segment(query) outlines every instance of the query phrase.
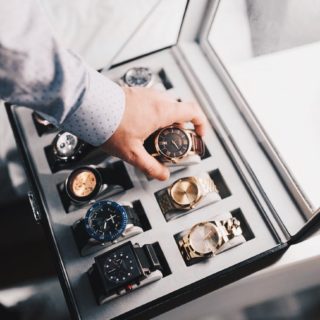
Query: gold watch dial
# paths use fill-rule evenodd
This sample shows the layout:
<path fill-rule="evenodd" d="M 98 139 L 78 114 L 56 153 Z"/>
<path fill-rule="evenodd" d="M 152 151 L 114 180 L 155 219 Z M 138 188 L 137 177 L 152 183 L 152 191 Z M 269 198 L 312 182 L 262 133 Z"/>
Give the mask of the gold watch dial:
<path fill-rule="evenodd" d="M 173 201 L 177 203 L 178 205 L 183 206 L 189 206 L 193 205 L 199 200 L 200 194 L 198 186 L 195 180 L 188 178 L 184 178 L 186 179 L 181 179 L 175 182 L 172 186 L 170 191 Z"/>
<path fill-rule="evenodd" d="M 83 171 L 76 173 L 74 177 L 71 178 L 70 185 L 71 192 L 77 197 L 81 198 L 82 197 L 86 197 L 90 195 L 95 189 L 97 185 L 97 181 L 96 177 L 94 173 L 88 170 L 83 170 Z"/>
<path fill-rule="evenodd" d="M 204 223 L 200 223 L 194 226 L 191 230 L 189 235 L 189 239 L 190 245 L 194 251 L 198 252 L 197 253 L 205 255 L 216 251 L 221 241 L 221 237 L 215 225 L 209 222 Z"/>

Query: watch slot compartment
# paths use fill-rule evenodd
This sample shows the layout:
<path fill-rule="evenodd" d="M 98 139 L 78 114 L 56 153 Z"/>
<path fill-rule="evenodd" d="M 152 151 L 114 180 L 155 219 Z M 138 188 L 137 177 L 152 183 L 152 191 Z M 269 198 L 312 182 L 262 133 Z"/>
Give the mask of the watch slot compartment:
<path fill-rule="evenodd" d="M 50 168 L 52 173 L 58 172 L 58 171 L 71 169 L 78 165 L 85 164 L 91 164 L 93 163 L 97 164 L 103 161 L 107 156 L 101 151 L 91 145 L 87 144 L 85 148 L 83 148 L 82 154 L 75 159 L 71 159 L 66 161 L 64 160 L 57 159 L 55 155 L 54 156 L 53 146 L 49 145 L 44 148 L 44 151 Z"/>
<path fill-rule="evenodd" d="M 224 199 L 232 195 L 219 169 L 216 169 L 209 172 L 208 171 L 209 175 L 214 182 L 218 190 L 221 199 Z"/>
<path fill-rule="evenodd" d="M 202 155 L 201 160 L 207 159 L 207 158 L 211 157 L 211 153 L 210 153 L 208 148 L 207 147 L 205 143 L 204 146 L 205 150 L 203 156 Z"/>
<path fill-rule="evenodd" d="M 146 213 L 140 200 L 135 200 L 137 201 L 133 201 L 132 204 L 134 210 L 140 222 L 140 225 L 144 232 L 151 229 L 151 226 L 146 214 Z"/>
<path fill-rule="evenodd" d="M 86 256 L 95 253 L 99 251 L 110 247 L 117 243 L 121 243 L 133 237 L 146 231 L 151 229 L 150 224 L 140 200 L 136 200 L 131 203 L 130 204 L 134 211 L 129 214 L 127 210 L 129 221 L 131 222 L 127 222 L 127 227 L 122 235 L 118 238 L 112 242 L 104 242 L 106 243 L 99 242 L 88 236 L 85 225 L 84 220 L 85 216 L 81 219 L 76 221 L 71 228 L 72 228 L 74 239 L 78 248 L 79 252 L 81 256 Z M 123 206 L 129 205 L 129 202 Z"/>
<path fill-rule="evenodd" d="M 215 217 L 214 219 L 207 221 L 200 221 L 197 223 L 192 225 L 188 228 L 174 235 L 174 238 L 181 255 L 187 267 L 194 265 L 198 263 L 208 263 L 211 259 L 215 259 L 215 256 L 222 254 L 230 249 L 234 249 L 238 246 L 254 238 L 254 235 L 242 212 L 240 208 L 230 211 L 231 216 L 227 217 L 225 215 L 220 218 Z M 241 233 L 231 238 L 218 249 L 214 254 L 205 256 L 200 256 L 201 253 L 194 248 L 185 244 L 192 237 L 186 237 L 192 228 L 196 225 L 200 223 L 204 224 L 212 221 L 225 221 L 232 218 L 236 218 L 240 223 Z M 191 257 L 193 258 L 188 257 L 188 253 L 195 256 Z M 199 241 L 199 237 L 197 235 L 196 239 Z M 197 232 L 195 228 L 193 232 Z M 184 249 L 181 249 L 183 245 L 184 245 Z M 223 234 L 224 232 L 220 233 Z"/>
<path fill-rule="evenodd" d="M 166 213 L 166 207 L 170 207 L 170 203 L 169 205 L 168 202 L 174 203 L 174 201 L 169 197 L 172 200 L 169 200 L 167 194 L 169 193 L 168 188 L 173 184 L 155 192 L 154 194 L 160 209 L 165 218 L 167 222 L 171 221 L 191 213 L 195 211 L 213 204 L 221 200 L 230 194 L 226 185 L 218 169 L 212 171 L 205 175 L 201 175 L 198 177 L 202 178 L 204 177 L 208 178 L 210 177 L 213 181 L 219 192 L 212 191 L 207 194 L 193 207 L 189 209 L 183 209 L 175 208 L 171 209 Z M 221 196 L 219 186 L 221 187 L 223 197 Z M 178 179 L 172 183 L 174 183 L 181 179 Z"/>
<path fill-rule="evenodd" d="M 110 301 L 121 297 L 128 294 L 134 294 L 134 291 L 145 286 L 150 285 L 154 282 L 161 281 L 161 279 L 171 274 L 171 271 L 161 248 L 158 242 L 141 246 L 137 243 L 133 245 L 138 250 L 145 250 L 142 248 L 148 247 L 148 255 L 144 254 L 140 251 L 135 253 L 135 257 L 132 257 L 132 261 L 139 261 L 138 265 L 144 266 L 145 269 L 149 265 L 150 270 L 146 273 L 148 274 L 141 279 L 137 278 L 138 271 L 135 268 L 131 273 L 133 278 L 118 287 L 115 287 L 114 283 L 110 284 L 109 280 L 106 277 L 104 272 L 102 276 L 101 270 L 104 270 L 106 264 L 112 264 L 112 257 L 118 254 L 121 255 L 121 249 L 130 244 L 128 242 L 119 246 L 119 249 L 114 248 L 96 257 L 94 263 L 90 268 L 87 273 L 97 304 L 101 305 Z M 123 253 L 128 254 L 126 258 L 131 257 L 130 251 L 124 249 Z M 111 277 L 116 277 L 117 273 L 114 270 Z M 122 267 L 117 264 L 118 269 Z"/>
<path fill-rule="evenodd" d="M 240 208 L 238 208 L 236 209 L 231 211 L 231 215 L 240 221 L 242 232 L 242 234 L 246 241 L 248 241 L 254 239 L 255 237 L 253 232 L 249 225 L 249 224 L 242 211 Z"/>
<path fill-rule="evenodd" d="M 169 90 L 173 88 L 173 84 L 172 83 L 168 77 L 167 74 L 163 68 L 158 72 L 159 79 L 160 78 L 162 83 L 166 90 Z"/>
<path fill-rule="evenodd" d="M 152 245 L 156 253 L 158 259 L 162 267 L 162 271 L 163 277 L 165 277 L 171 274 L 172 274 L 172 272 L 167 261 L 159 243 L 160 242 L 156 242 L 152 244 Z"/>
<path fill-rule="evenodd" d="M 90 201 L 99 199 L 108 198 L 115 196 L 132 188 L 133 184 L 127 171 L 126 167 L 122 161 L 117 161 L 109 163 L 104 167 L 94 167 L 100 174 L 102 180 L 101 185 L 100 192 L 91 198 L 84 202 L 74 201 L 69 197 L 66 188 L 66 180 L 61 182 L 57 186 L 58 192 L 62 203 L 66 213 L 71 212 L 83 207 L 88 206 Z M 82 168 L 80 165 L 78 168 Z M 88 168 L 92 168 L 89 165 Z"/>
<path fill-rule="evenodd" d="M 59 130 L 55 127 L 55 126 L 49 123 L 46 125 L 39 123 L 39 121 L 37 121 L 37 117 L 39 117 L 34 111 L 32 114 L 32 119 L 38 135 L 40 137 L 45 134 L 52 133 Z M 41 119 L 42 121 L 42 116 Z M 44 118 L 43 120 L 45 121 Z"/>

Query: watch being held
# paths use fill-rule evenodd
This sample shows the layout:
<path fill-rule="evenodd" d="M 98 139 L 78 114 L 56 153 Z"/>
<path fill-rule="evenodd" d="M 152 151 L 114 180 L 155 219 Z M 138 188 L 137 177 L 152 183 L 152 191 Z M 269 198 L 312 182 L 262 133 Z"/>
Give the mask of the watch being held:
<path fill-rule="evenodd" d="M 118 184 L 113 177 L 114 174 L 112 168 L 101 168 L 93 166 L 82 166 L 75 169 L 71 172 L 66 180 L 64 189 L 67 196 L 72 203 L 76 205 L 82 205 L 87 203 L 98 198 L 106 195 L 110 196 L 124 191 L 124 187 Z"/>
<path fill-rule="evenodd" d="M 208 174 L 201 177 L 196 177 L 194 176 L 181 178 L 175 181 L 173 184 L 157 193 L 157 198 L 158 202 L 163 214 L 167 214 L 171 212 L 182 211 L 187 211 L 192 209 L 196 207 L 199 203 L 203 201 L 206 196 L 211 193 L 215 194 L 215 201 L 218 197 L 220 200 L 219 192 L 214 182 Z"/>
<path fill-rule="evenodd" d="M 101 201 L 94 202 L 87 212 L 83 219 L 76 221 L 73 227 L 74 234 L 76 242 L 80 251 L 81 255 L 86 255 L 95 252 L 111 245 L 119 241 L 122 241 L 143 232 L 143 230 L 138 216 L 130 202 L 122 205 L 116 202 L 108 200 L 99 200 Z"/>
<path fill-rule="evenodd" d="M 95 262 L 89 272 L 89 277 L 95 294 L 99 304 L 101 304 L 126 294 L 149 283 L 159 280 L 163 277 L 163 268 L 157 254 L 156 250 L 152 244 L 146 244 L 142 247 L 138 244 L 133 244 L 129 241 L 95 258 Z"/>
<path fill-rule="evenodd" d="M 228 219 L 220 221 L 208 221 L 195 224 L 179 241 L 179 247 L 182 255 L 188 264 L 190 264 L 205 259 L 209 258 L 231 247 L 226 245 L 233 239 L 242 235 L 242 231 L 239 220 L 233 217 Z M 241 244 L 239 243 L 235 245 Z"/>
<path fill-rule="evenodd" d="M 199 160 L 205 154 L 205 146 L 202 139 L 194 130 L 181 128 L 179 125 L 171 125 L 156 131 L 146 139 L 144 145 L 147 151 L 158 160 L 166 164 L 183 165 L 188 165 L 188 161 L 183 161 L 196 155 Z M 194 164 L 193 160 L 190 164 Z"/>

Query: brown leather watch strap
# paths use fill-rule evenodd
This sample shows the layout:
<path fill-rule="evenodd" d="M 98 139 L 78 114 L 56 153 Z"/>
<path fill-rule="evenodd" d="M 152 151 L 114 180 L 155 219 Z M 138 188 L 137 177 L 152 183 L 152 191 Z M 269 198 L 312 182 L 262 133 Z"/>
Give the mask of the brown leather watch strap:
<path fill-rule="evenodd" d="M 201 137 L 194 133 L 192 133 L 192 138 L 193 148 L 194 152 L 200 156 L 201 158 L 204 155 L 205 151 L 205 146 L 203 141 Z"/>

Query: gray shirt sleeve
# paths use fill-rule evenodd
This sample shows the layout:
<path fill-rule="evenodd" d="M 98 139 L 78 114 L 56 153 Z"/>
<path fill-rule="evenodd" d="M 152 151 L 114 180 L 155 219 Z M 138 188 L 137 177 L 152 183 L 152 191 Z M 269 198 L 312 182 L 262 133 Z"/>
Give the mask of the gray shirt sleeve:
<path fill-rule="evenodd" d="M 60 128 L 73 133 L 82 139 L 96 146 L 100 145 L 112 135 L 118 126 L 122 117 L 124 109 L 124 93 L 120 87 L 91 68 L 79 57 L 62 46 L 54 36 L 50 25 L 43 10 L 37 0 L 0 0 L 0 98 L 15 105 L 28 107 L 38 112 L 48 120 Z"/>

